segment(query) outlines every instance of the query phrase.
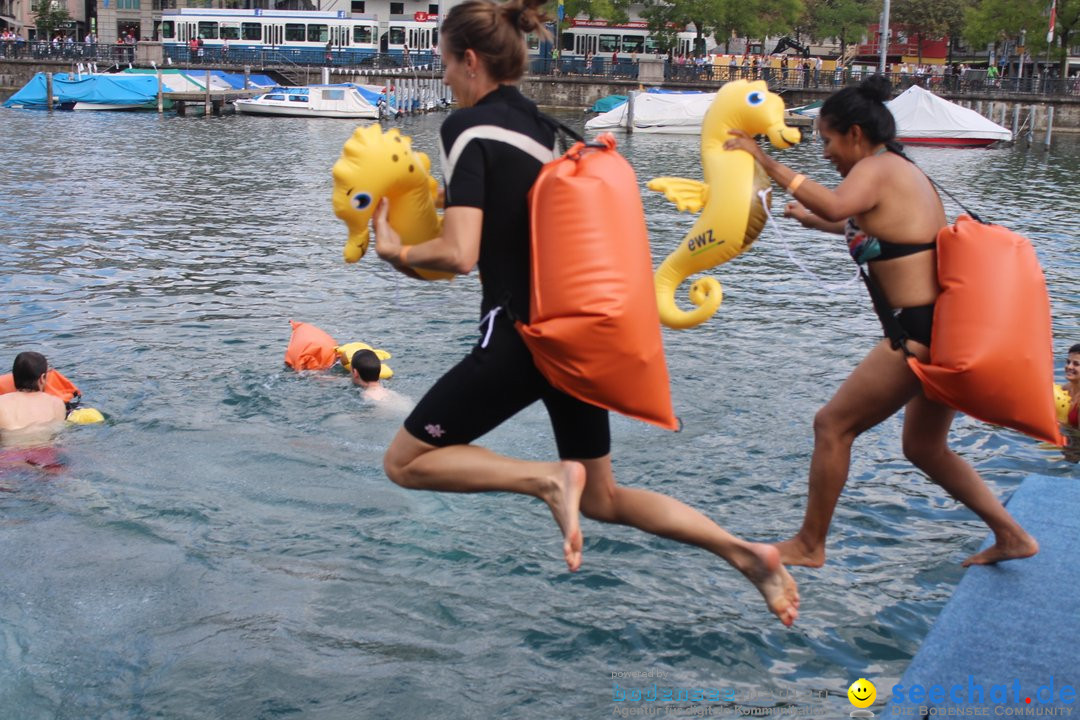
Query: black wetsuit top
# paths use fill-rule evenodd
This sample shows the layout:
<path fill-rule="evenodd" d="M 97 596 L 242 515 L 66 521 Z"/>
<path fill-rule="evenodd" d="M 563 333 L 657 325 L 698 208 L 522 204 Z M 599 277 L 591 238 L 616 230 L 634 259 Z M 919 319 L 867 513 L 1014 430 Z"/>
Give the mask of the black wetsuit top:
<path fill-rule="evenodd" d="M 462 206 L 481 208 L 484 212 L 481 245 L 478 265 L 483 292 L 480 315 L 485 315 L 496 305 L 508 305 L 514 316 L 526 321 L 529 315 L 530 266 L 528 194 L 543 164 L 556 158 L 553 127 L 540 119 L 536 105 L 511 86 L 501 85 L 474 105 L 455 111 L 442 123 L 440 139 L 447 207 Z"/>

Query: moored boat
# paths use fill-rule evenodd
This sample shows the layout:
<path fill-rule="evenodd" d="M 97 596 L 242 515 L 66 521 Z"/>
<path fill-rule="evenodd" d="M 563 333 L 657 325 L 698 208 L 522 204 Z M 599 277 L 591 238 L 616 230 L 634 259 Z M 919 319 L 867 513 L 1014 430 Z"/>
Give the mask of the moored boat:
<path fill-rule="evenodd" d="M 349 118 L 378 119 L 380 114 L 380 95 L 375 91 L 353 84 L 335 84 L 292 87 L 276 87 L 254 98 L 233 101 L 237 113 L 302 117 Z"/>
<path fill-rule="evenodd" d="M 909 88 L 886 104 L 897 122 L 897 139 L 903 144 L 957 147 L 983 147 L 996 142 L 1007 142 L 1012 140 L 1012 132 L 972 110 L 946 100 L 916 85 Z"/>

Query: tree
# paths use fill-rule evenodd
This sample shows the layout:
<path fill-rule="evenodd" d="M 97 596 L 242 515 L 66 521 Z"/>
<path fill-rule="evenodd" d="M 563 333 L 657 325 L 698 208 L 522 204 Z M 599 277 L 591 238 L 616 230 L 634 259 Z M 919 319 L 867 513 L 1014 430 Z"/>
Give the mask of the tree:
<path fill-rule="evenodd" d="M 1026 51 L 1036 57 L 1048 49 L 1047 36 L 1049 3 L 1042 0 L 983 0 L 965 13 L 965 39 L 974 46 L 982 46 L 1008 39 L 1017 39 L 1024 33 Z M 1058 0 L 1056 10 L 1055 39 L 1061 42 L 1052 47 L 1061 64 L 1060 76 L 1066 77 L 1068 68 L 1066 51 L 1080 28 L 1080 0 Z"/>
<path fill-rule="evenodd" d="M 56 30 L 70 21 L 71 17 L 67 7 L 57 0 L 34 0 L 31 6 L 31 12 L 35 17 L 35 22 L 39 38 L 47 40 L 51 38 Z"/>
<path fill-rule="evenodd" d="M 622 24 L 629 20 L 630 0 L 565 0 L 565 18 L 572 18 L 584 15 L 591 19 L 603 19 L 612 24 Z M 554 9 L 548 13 L 552 18 L 556 16 L 557 10 Z"/>
<path fill-rule="evenodd" d="M 845 54 L 848 42 L 862 37 L 868 27 L 877 17 L 879 9 L 872 0 L 808 0 L 806 8 L 807 22 L 807 29 L 812 38 L 820 41 L 829 38 L 835 38 L 840 42 L 842 58 Z"/>
<path fill-rule="evenodd" d="M 963 8 L 960 0 L 903 0 L 895 5 L 895 18 L 897 23 L 906 25 L 909 36 L 917 36 L 918 62 L 922 64 L 922 44 L 924 40 L 940 38 L 947 34 L 949 27 L 958 23 L 957 18 L 963 16 Z"/>
<path fill-rule="evenodd" d="M 693 24 L 697 30 L 698 40 L 695 45 L 703 48 L 705 38 L 711 36 L 718 43 L 723 42 L 727 51 L 729 38 L 734 35 L 752 38 L 759 38 L 772 34 L 789 34 L 805 11 L 804 0 L 758 0 L 752 3 L 741 0 L 671 0 L 667 2 L 653 0 L 641 13 L 649 22 L 650 32 L 673 43 L 675 34 L 683 27 Z"/>

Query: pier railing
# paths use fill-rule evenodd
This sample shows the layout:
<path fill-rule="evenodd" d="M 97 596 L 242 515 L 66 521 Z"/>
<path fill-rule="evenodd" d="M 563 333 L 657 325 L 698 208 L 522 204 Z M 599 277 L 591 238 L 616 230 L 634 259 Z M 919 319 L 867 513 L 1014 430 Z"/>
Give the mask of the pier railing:
<path fill-rule="evenodd" d="M 735 79 L 764 80 L 774 90 L 818 89 L 833 90 L 860 82 L 871 73 L 847 68 L 831 70 L 761 67 L 687 62 L 683 64 L 665 61 L 664 81 L 690 85 L 719 85 Z M 916 84 L 929 90 L 952 94 L 1011 94 L 1066 95 L 1080 96 L 1080 77 L 1061 78 L 1047 76 L 989 78 L 985 69 L 945 75 L 902 73 L 886 74 L 896 90 L 902 91 Z M 638 63 L 630 59 L 621 60 L 568 58 L 559 60 L 533 59 L 530 63 L 530 74 L 590 79 L 638 80 Z"/>
<path fill-rule="evenodd" d="M 407 57 L 400 54 L 381 53 L 359 57 L 347 53 L 277 48 L 255 49 L 227 49 L 217 46 L 191 50 L 187 47 L 171 46 L 164 49 L 164 65 L 178 67 L 244 67 L 281 70 L 291 75 L 308 74 L 320 67 L 361 71 L 409 72 L 415 70 L 440 73 L 442 68 L 439 56 L 431 53 L 414 53 Z M 691 61 L 677 62 L 665 60 L 663 73 L 664 81 L 687 85 L 716 86 L 733 79 L 765 80 L 774 91 L 805 89 L 830 90 L 861 82 L 869 73 L 847 67 L 830 70 L 818 69 L 759 67 Z M 1080 96 L 1080 76 L 1058 78 L 1049 75 L 990 77 L 985 69 L 969 69 L 961 73 L 930 74 L 896 73 L 887 75 L 899 92 L 917 84 L 929 90 L 951 94 Z M 135 63 L 136 46 L 132 44 L 68 43 L 42 41 L 0 40 L 0 59 L 45 60 L 96 63 L 101 66 Z M 574 78 L 598 81 L 638 81 L 638 60 L 631 58 L 574 58 L 531 58 L 528 65 L 529 75 Z"/>

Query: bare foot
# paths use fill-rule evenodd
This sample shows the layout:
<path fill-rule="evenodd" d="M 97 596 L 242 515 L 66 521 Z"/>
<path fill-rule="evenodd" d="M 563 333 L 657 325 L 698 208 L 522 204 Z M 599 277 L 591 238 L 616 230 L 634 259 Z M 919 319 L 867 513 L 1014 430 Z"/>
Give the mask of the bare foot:
<path fill-rule="evenodd" d="M 1039 551 L 1039 547 L 1037 541 L 1025 532 L 1020 536 L 1014 538 L 1000 539 L 992 546 L 983 551 L 969 557 L 961 563 L 965 567 L 973 565 L 984 565 L 993 564 L 1001 561 L 1031 557 Z"/>
<path fill-rule="evenodd" d="M 578 571 L 582 561 L 583 538 L 579 523 L 580 499 L 586 485 L 586 473 L 583 464 L 573 461 L 562 461 L 560 465 L 560 470 L 550 491 L 542 495 L 542 499 L 548 504 L 554 518 L 564 535 L 564 554 L 568 568 L 571 572 Z"/>
<path fill-rule="evenodd" d="M 810 547 L 797 535 L 791 539 L 774 544 L 775 549 L 779 552 L 780 562 L 784 565 L 804 566 L 818 568 L 823 566 L 825 562 L 824 546 Z"/>
<path fill-rule="evenodd" d="M 786 626 L 791 626 L 798 616 L 798 609 L 800 601 L 796 583 L 781 563 L 778 549 L 771 545 L 760 543 L 748 543 L 746 549 L 752 556 L 752 563 L 746 568 L 739 568 L 743 573 L 758 589 L 765 599 L 769 608 L 781 621 Z"/>

